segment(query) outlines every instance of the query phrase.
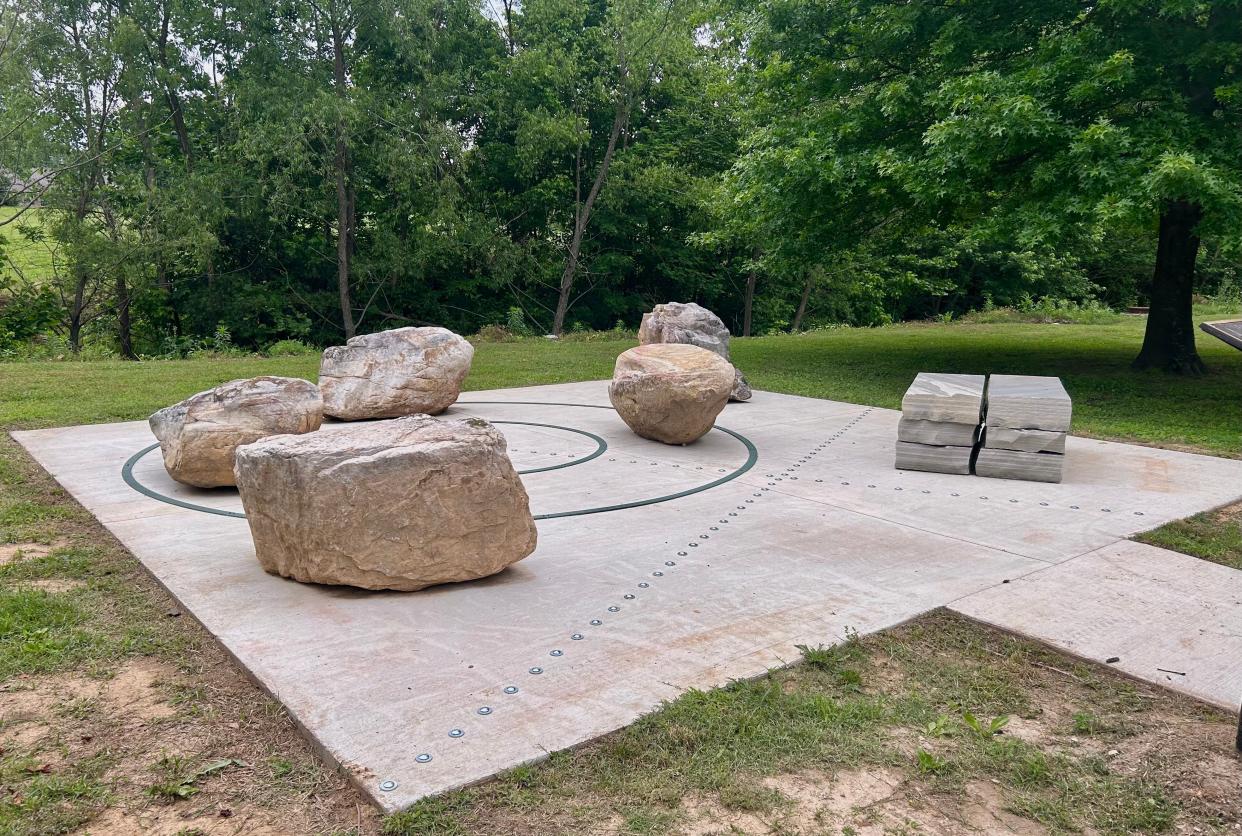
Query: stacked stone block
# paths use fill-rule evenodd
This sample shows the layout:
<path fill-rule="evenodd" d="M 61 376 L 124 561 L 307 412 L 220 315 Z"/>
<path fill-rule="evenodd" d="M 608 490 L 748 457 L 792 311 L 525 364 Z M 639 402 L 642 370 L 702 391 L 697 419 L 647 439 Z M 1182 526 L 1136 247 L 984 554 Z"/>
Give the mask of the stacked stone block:
<path fill-rule="evenodd" d="M 982 444 L 975 462 L 975 473 L 980 476 L 1050 482 L 1061 482 L 1066 438 L 1071 423 L 1072 401 L 1057 377 L 991 375 L 988 382 L 986 418 Z"/>
<path fill-rule="evenodd" d="M 971 474 L 973 454 L 980 434 L 981 417 L 984 403 L 985 377 L 981 375 L 920 373 L 904 396 L 896 446 L 896 465 L 898 469 L 958 474 Z"/>

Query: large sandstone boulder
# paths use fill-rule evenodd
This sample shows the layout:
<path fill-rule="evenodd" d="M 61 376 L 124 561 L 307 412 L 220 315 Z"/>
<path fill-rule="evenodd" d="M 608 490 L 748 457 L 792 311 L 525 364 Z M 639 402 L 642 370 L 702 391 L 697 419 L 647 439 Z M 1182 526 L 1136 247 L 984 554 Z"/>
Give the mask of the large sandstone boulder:
<path fill-rule="evenodd" d="M 417 590 L 435 584 L 469 580 L 494 574 L 529 555 L 536 547 L 536 530 L 525 490 L 508 457 L 504 437 L 487 422 L 477 418 L 437 419 L 422 415 L 328 429 L 315 434 L 275 436 L 239 449 L 236 464 L 237 484 L 253 537 L 257 556 L 265 571 L 305 582 L 348 585 L 370 589 Z"/>
<path fill-rule="evenodd" d="M 628 350 L 618 357 L 609 391 L 610 401 L 626 424 L 638 435 L 670 444 L 689 444 L 710 431 L 716 417 L 726 404 L 735 381 L 734 369 L 726 360 L 706 349 L 684 344 L 648 344 Z"/>
<path fill-rule="evenodd" d="M 234 485 L 234 455 L 237 448 L 269 435 L 312 432 L 319 428 L 323 419 L 323 404 L 318 387 L 306 380 L 261 375 L 255 378 L 234 380 L 195 395 L 177 404 L 162 409 L 150 416 L 149 424 L 160 445 L 165 468 L 174 480 L 197 487 L 219 487 Z"/>
<path fill-rule="evenodd" d="M 463 380 L 469 371 L 474 351 L 469 341 L 446 329 L 437 327 L 408 327 L 352 337 L 345 346 L 327 347 L 322 356 L 319 380 L 326 415 L 344 420 L 359 420 L 397 417 L 415 414 L 438 414 L 457 400 Z"/>
<path fill-rule="evenodd" d="M 730 360 L 729 345 L 730 332 L 719 317 L 709 310 L 695 303 L 670 302 L 658 305 L 650 312 L 643 315 L 639 330 L 639 340 L 642 345 L 664 343 L 689 344 L 714 352 L 726 360 Z M 736 401 L 747 401 L 753 393 L 740 370 L 736 370 L 735 381 L 730 398 Z"/>

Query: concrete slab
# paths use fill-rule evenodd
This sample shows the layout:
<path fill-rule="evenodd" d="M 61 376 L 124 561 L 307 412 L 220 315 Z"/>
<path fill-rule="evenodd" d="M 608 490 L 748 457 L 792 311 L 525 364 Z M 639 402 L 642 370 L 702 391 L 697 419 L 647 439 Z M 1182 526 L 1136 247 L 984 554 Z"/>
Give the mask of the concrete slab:
<path fill-rule="evenodd" d="M 902 414 L 909 419 L 970 424 L 979 424 L 983 401 L 986 378 L 982 375 L 934 373 L 920 372 L 902 398 Z"/>
<path fill-rule="evenodd" d="M 898 427 L 898 441 L 927 445 L 940 446 L 971 447 L 978 441 L 980 433 L 980 425 L 937 421 L 929 421 L 902 417 Z"/>
<path fill-rule="evenodd" d="M 467 394 L 451 413 L 486 417 L 504 431 L 540 521 L 540 546 L 531 557 L 494 578 L 411 593 L 381 593 L 303 585 L 262 573 L 234 490 L 196 491 L 166 477 L 157 453 L 139 454 L 154 442 L 144 421 L 15 433 L 14 437 L 115 534 L 261 685 L 282 701 L 311 738 L 387 811 L 618 728 L 688 688 L 715 686 L 797 658 L 795 645 L 837 641 L 850 629 L 871 632 L 1112 544 L 1129 534 L 1242 496 L 1242 462 L 1072 438 L 1063 484 L 991 483 L 974 477 L 894 471 L 892 447 L 898 412 L 757 391 L 749 403 L 728 405 L 717 429 L 693 446 L 673 447 L 637 438 L 607 406 L 606 381 Z M 133 482 L 144 494 L 122 481 L 127 461 Z"/>
<path fill-rule="evenodd" d="M 1242 572 L 1174 552 L 1125 540 L 1050 568 L 957 600 L 950 608 L 973 619 L 1044 640 L 1084 658 L 1113 667 L 1137 678 L 1175 689 L 1233 711 L 1242 697 Z"/>
<path fill-rule="evenodd" d="M 990 447 L 985 447 L 980 450 L 976 460 L 975 473 L 981 477 L 1056 483 L 1061 481 L 1064 455 L 1056 453 L 1030 452 Z"/>
<path fill-rule="evenodd" d="M 969 475 L 973 448 L 969 446 L 936 446 L 918 443 L 912 443 L 899 440 L 895 445 L 895 466 L 899 469 L 961 475 Z"/>
<path fill-rule="evenodd" d="M 983 443 L 984 447 L 1027 452 L 1042 452 L 1064 454 L 1065 448 L 1066 433 L 1041 430 L 1007 428 L 1009 427 L 989 426 L 984 434 Z"/>
<path fill-rule="evenodd" d="M 1072 413 L 1072 401 L 1058 377 L 995 374 L 988 377 L 986 422 L 989 427 L 1025 428 L 1061 432 L 1069 432 Z"/>

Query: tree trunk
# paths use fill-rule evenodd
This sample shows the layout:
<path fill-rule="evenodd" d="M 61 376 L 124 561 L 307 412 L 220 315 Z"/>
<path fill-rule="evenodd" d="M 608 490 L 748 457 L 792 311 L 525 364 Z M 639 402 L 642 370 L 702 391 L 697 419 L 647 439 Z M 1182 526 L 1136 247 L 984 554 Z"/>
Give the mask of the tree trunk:
<path fill-rule="evenodd" d="M 187 171 L 192 172 L 194 165 L 193 153 L 184 116 L 184 110 L 178 93 L 171 81 L 172 73 L 168 60 L 167 47 L 169 38 L 170 12 L 168 5 L 164 4 L 161 9 L 161 28 L 157 46 L 160 65 L 163 72 L 163 87 L 170 115 Z"/>
<path fill-rule="evenodd" d="M 117 317 L 117 333 L 119 349 L 122 357 L 127 360 L 136 360 L 137 356 L 132 346 L 132 333 L 130 309 L 130 296 L 123 270 L 118 268 L 115 282 Z"/>
<path fill-rule="evenodd" d="M 576 214 L 574 229 L 564 270 L 560 282 L 557 305 L 551 334 L 558 336 L 562 334 L 576 273 L 582 240 L 589 222 L 594 205 L 605 181 L 616 150 L 618 140 L 628 120 L 631 102 L 627 99 L 618 104 L 606 149 L 585 202 Z"/>
<path fill-rule="evenodd" d="M 76 355 L 81 351 L 81 335 L 85 306 L 85 293 L 87 281 L 87 272 L 80 267 L 75 267 L 75 291 L 73 303 L 69 311 L 68 341 L 71 352 Z"/>
<path fill-rule="evenodd" d="M 1158 368 L 1177 374 L 1197 375 L 1207 370 L 1196 351 L 1192 306 L 1193 279 L 1200 240 L 1195 230 L 1203 215 L 1203 209 L 1200 204 L 1184 199 L 1165 201 L 1159 223 L 1159 237 L 1147 325 L 1142 349 L 1132 365 L 1135 369 Z"/>
<path fill-rule="evenodd" d="M 337 212 L 337 275 L 339 298 L 344 333 L 347 340 L 355 336 L 356 328 L 352 311 L 350 284 L 350 275 L 354 217 L 354 196 L 351 181 L 351 163 L 343 116 L 337 121 L 334 163 L 336 182 Z M 346 74 L 343 36 L 334 12 L 332 27 L 334 74 L 336 94 L 342 100 L 346 98 Z"/>
<path fill-rule="evenodd" d="M 803 289 L 799 304 L 790 330 L 795 333 L 801 330 L 812 286 L 813 274 L 808 273 Z"/>
<path fill-rule="evenodd" d="M 757 270 L 752 267 L 748 274 L 745 290 L 744 303 L 742 336 L 747 337 L 751 336 L 752 328 L 752 322 L 753 306 L 755 291 L 757 280 Z"/>

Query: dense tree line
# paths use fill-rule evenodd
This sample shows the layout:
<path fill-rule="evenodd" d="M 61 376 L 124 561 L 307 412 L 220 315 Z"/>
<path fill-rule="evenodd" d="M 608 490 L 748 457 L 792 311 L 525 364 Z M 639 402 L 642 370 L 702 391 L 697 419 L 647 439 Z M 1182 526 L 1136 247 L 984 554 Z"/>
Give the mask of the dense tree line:
<path fill-rule="evenodd" d="M 441 324 L 469 334 L 491 323 L 534 333 L 634 324 L 654 302 L 695 299 L 713 308 L 739 333 L 840 322 L 867 325 L 1050 297 L 1154 306 L 1138 364 L 1196 372 L 1190 296 L 1236 282 L 1242 249 L 1242 5 L 1236 0 L 966 0 L 954 4 L 925 0 L 489 0 L 83 0 L 0 0 L 0 106 L 0 171 L 8 188 L 0 234 L 17 231 L 54 251 L 54 277 L 0 287 L 0 343 L 55 330 L 74 350 L 95 340 L 127 356 L 175 353 L 214 336 L 253 349 L 286 338 L 327 345 L 357 333 L 410 324 Z"/>

